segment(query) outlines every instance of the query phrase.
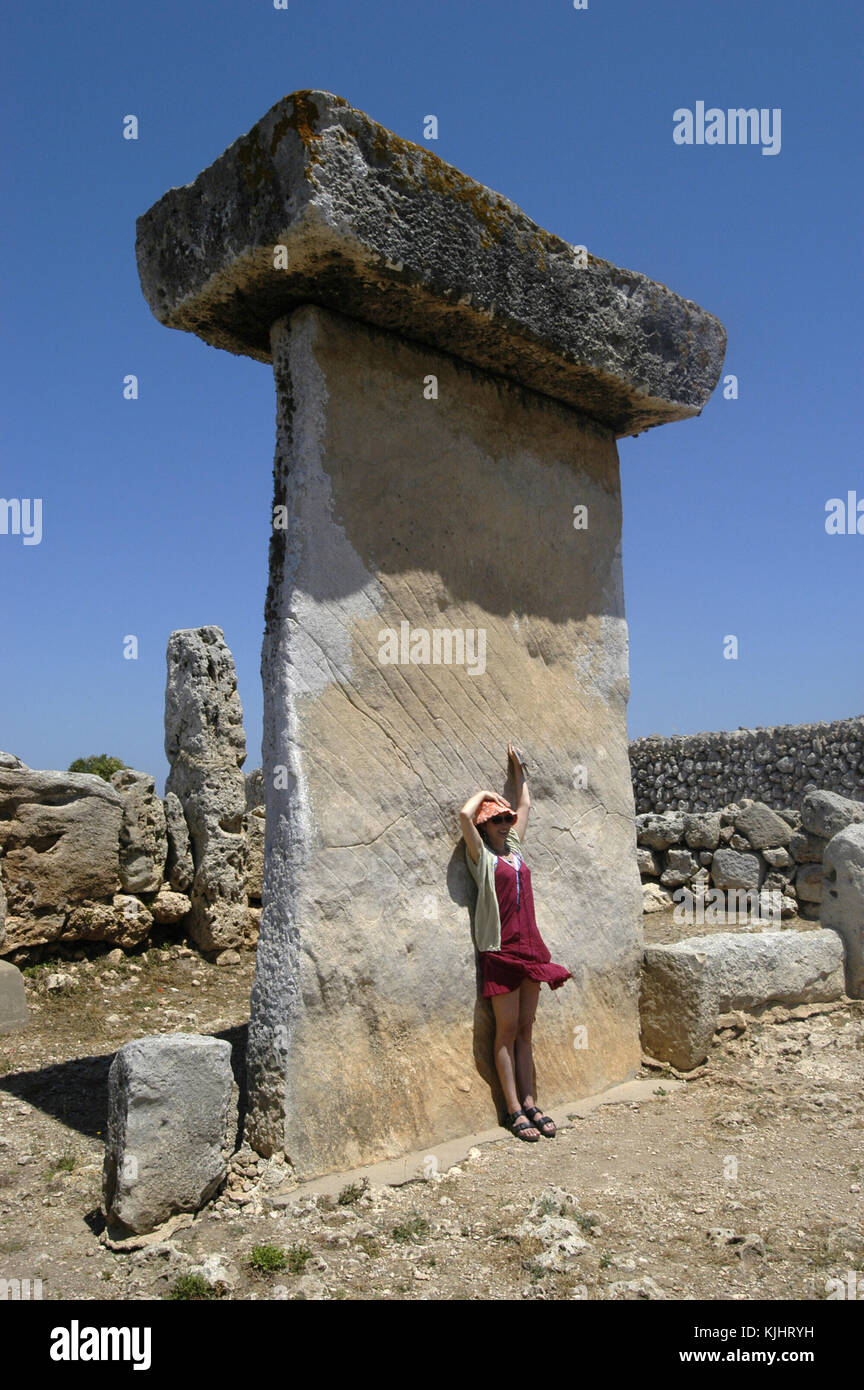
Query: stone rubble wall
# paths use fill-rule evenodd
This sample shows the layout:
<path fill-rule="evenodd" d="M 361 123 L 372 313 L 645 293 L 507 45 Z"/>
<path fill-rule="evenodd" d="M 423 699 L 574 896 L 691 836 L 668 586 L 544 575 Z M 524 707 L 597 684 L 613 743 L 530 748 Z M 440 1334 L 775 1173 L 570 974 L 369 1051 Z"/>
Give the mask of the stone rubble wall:
<path fill-rule="evenodd" d="M 707 924 L 717 920 L 716 913 L 735 915 L 759 903 L 760 915 L 768 917 L 779 907 L 781 917 L 820 918 L 823 893 L 823 861 L 829 840 L 850 826 L 864 824 L 864 802 L 814 788 L 803 797 L 800 807 L 774 810 L 765 803 L 746 798 L 709 812 L 649 812 L 636 815 L 637 858 L 643 885 L 643 913 L 691 905 Z M 752 898 L 733 895 L 754 894 Z"/>
<path fill-rule="evenodd" d="M 629 743 L 636 813 L 678 811 L 698 812 L 718 809 L 743 798 L 756 798 L 775 810 L 798 805 L 810 785 L 857 799 L 864 799 L 864 716 L 829 722 L 671 736 L 651 735 Z"/>

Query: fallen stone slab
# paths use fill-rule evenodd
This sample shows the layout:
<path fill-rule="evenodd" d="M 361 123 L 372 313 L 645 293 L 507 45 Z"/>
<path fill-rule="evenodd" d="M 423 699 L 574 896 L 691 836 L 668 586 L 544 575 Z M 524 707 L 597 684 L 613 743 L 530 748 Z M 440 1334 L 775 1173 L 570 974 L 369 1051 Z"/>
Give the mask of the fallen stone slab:
<path fill-rule="evenodd" d="M 836 1000 L 844 994 L 844 947 L 836 932 L 818 930 L 810 932 L 719 933 L 646 948 L 643 961 L 640 1007 L 643 1047 L 647 1053 L 684 1071 L 694 1067 L 707 1056 L 719 1014 L 742 1010 L 755 1013 L 773 1004 L 792 1005 Z"/>
<path fill-rule="evenodd" d="M 120 1047 L 109 1070 L 109 1114 L 103 1177 L 103 1201 L 110 1237 L 116 1239 L 149 1232 L 176 1213 L 198 1210 L 211 1198 L 226 1175 L 226 1156 L 237 1125 L 230 1044 L 224 1040 L 193 1034 L 178 1033 L 137 1039 Z"/>
<path fill-rule="evenodd" d="M 28 1022 L 28 1013 L 24 977 L 20 970 L 10 962 L 0 961 L 0 1034 L 10 1033 L 26 1027 Z"/>
<path fill-rule="evenodd" d="M 589 252 L 583 267 L 574 247 L 539 227 L 513 203 L 447 164 L 428 149 L 400 138 L 340 97 L 309 89 L 285 97 L 189 185 L 172 189 L 138 220 L 137 258 L 143 293 L 160 323 L 195 333 L 214 346 L 271 362 L 270 325 L 308 301 L 440 349 L 576 407 L 621 436 L 700 413 L 720 375 L 726 334 L 718 319 L 643 275 L 617 267 Z"/>
<path fill-rule="evenodd" d="M 826 847 L 823 865 L 823 887 L 821 917 L 823 927 L 837 932 L 844 941 L 846 952 L 846 992 L 851 998 L 864 999 L 864 824 L 853 824 L 833 836 Z"/>

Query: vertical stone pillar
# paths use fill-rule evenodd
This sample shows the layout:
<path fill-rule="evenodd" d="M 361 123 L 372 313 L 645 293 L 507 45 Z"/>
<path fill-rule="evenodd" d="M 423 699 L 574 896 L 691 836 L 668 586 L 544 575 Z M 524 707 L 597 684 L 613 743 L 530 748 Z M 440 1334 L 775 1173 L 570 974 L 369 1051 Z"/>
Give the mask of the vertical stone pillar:
<path fill-rule="evenodd" d="M 172 632 L 168 643 L 165 715 L 165 751 L 171 766 L 165 788 L 167 798 L 174 794 L 179 800 L 189 829 L 194 865 L 188 931 L 203 950 L 214 951 L 241 945 L 248 930 L 248 908 L 245 884 L 246 842 L 243 830 L 246 796 L 242 766 L 247 752 L 234 661 L 220 628 L 207 626 Z"/>
<path fill-rule="evenodd" d="M 249 1140 L 262 1154 L 283 1148 L 301 1177 L 378 1159 L 493 1123 L 496 1094 L 489 1003 L 478 998 L 469 923 L 473 894 L 460 837 L 457 809 L 476 788 L 502 786 L 508 738 L 529 751 L 533 806 L 525 848 L 534 879 L 539 926 L 552 953 L 575 977 L 553 995 L 544 989 L 534 1052 L 544 1106 L 622 1081 L 638 1067 L 641 903 L 626 730 L 627 638 L 622 587 L 617 437 L 698 413 L 720 374 L 725 336 L 716 319 L 641 276 L 577 254 L 503 199 L 324 92 L 289 96 L 191 185 L 170 191 L 139 223 L 139 264 L 146 297 L 161 321 L 274 365 L 277 393 L 277 442 L 265 642 L 263 771 L 267 803 L 263 914 L 249 1036 Z"/>

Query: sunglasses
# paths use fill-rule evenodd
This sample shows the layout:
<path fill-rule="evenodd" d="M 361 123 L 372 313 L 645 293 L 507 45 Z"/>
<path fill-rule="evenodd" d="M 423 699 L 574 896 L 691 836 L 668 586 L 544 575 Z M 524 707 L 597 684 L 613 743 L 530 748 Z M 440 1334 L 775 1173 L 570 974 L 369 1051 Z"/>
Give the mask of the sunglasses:
<path fill-rule="evenodd" d="M 516 820 L 514 816 L 505 813 L 489 817 L 489 823 L 497 825 L 504 824 L 509 824 Z"/>

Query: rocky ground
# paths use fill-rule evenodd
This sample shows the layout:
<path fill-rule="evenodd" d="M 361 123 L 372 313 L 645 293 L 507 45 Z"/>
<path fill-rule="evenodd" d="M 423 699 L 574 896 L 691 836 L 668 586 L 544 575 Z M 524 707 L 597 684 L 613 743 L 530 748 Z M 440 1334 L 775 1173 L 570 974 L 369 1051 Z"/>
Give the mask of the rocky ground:
<path fill-rule="evenodd" d="M 235 1158 L 229 1187 L 216 1205 L 136 1250 L 114 1251 L 101 1242 L 100 1198 L 108 1066 L 118 1045 L 145 1032 L 197 1031 L 242 1039 L 255 956 L 245 951 L 234 966 L 211 965 L 184 945 L 169 945 L 128 956 L 118 951 L 89 960 L 47 961 L 31 968 L 27 978 L 32 1024 L 24 1033 L 0 1038 L 0 1277 L 42 1279 L 43 1298 L 140 1300 L 203 1294 L 228 1299 L 591 1299 L 823 1300 L 833 1279 L 864 1278 L 864 1001 L 773 1009 L 757 1020 L 739 1015 L 724 1017 L 707 1064 L 684 1078 L 661 1066 L 644 1066 L 650 1100 L 603 1106 L 562 1126 L 556 1139 L 529 1144 L 508 1135 L 472 1150 L 460 1166 L 402 1187 L 346 1186 L 335 1199 L 284 1190 L 286 1170 L 242 1151 Z M 673 926 L 646 918 L 646 938 L 657 940 Z"/>

